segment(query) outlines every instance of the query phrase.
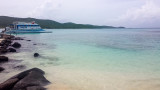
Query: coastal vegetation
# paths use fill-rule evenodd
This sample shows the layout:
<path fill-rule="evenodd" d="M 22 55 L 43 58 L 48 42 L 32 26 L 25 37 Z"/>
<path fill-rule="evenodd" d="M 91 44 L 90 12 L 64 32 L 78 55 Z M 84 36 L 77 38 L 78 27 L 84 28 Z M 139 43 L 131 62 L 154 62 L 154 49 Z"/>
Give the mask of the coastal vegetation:
<path fill-rule="evenodd" d="M 104 28 L 123 28 L 125 27 L 120 27 L 106 26 L 91 25 L 89 24 L 78 24 L 70 22 L 66 23 L 60 23 L 56 21 L 52 20 L 44 19 L 28 18 L 22 18 L 12 17 L 4 16 L 0 16 L 0 28 L 4 28 L 10 24 L 16 21 L 20 21 L 29 22 L 34 21 L 39 24 L 42 28 L 51 29 L 89 29 Z"/>

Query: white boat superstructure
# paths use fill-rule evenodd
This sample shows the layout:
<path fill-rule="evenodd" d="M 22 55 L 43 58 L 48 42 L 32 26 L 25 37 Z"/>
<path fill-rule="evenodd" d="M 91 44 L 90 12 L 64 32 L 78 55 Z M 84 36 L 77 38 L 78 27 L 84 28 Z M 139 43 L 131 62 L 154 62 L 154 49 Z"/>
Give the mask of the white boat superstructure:
<path fill-rule="evenodd" d="M 39 25 L 33 21 L 34 22 L 20 22 L 16 21 L 18 22 L 13 22 L 13 24 L 10 24 L 9 27 L 6 27 L 4 32 L 9 33 L 51 33 L 44 30 L 39 26 L 41 25 Z"/>
<path fill-rule="evenodd" d="M 13 22 L 14 28 L 14 29 L 19 30 L 34 30 L 41 29 L 40 25 L 36 24 L 38 23 L 32 22 Z"/>

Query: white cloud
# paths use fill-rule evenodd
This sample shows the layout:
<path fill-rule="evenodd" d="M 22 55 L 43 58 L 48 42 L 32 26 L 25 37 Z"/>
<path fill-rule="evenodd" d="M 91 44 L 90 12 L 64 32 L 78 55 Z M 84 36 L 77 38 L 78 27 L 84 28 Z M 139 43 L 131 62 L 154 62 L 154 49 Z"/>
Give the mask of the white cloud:
<path fill-rule="evenodd" d="M 72 22 L 86 24 L 107 25 L 117 26 L 138 27 L 146 27 L 144 26 L 153 27 L 159 27 L 158 23 L 160 23 L 160 0 L 0 0 L 0 15 L 12 16 L 19 17 L 31 17 L 45 19 L 51 19 L 56 21 L 65 22 Z"/>
<path fill-rule="evenodd" d="M 58 15 L 57 14 L 59 13 L 59 9 L 61 5 L 61 0 L 57 1 L 58 0 L 45 0 L 40 6 L 36 6 L 36 8 L 32 10 L 29 12 L 28 11 L 28 16 L 37 18 L 52 19 L 54 18 L 52 17 L 57 17 Z"/>
<path fill-rule="evenodd" d="M 158 6 L 156 2 L 152 0 L 147 0 L 149 1 L 145 1 L 147 2 L 139 8 L 134 8 L 130 9 L 126 12 L 127 13 L 119 17 L 119 19 L 117 19 L 117 22 L 122 23 L 127 26 L 130 27 L 158 27 L 158 23 L 157 25 L 156 23 L 160 22 L 160 8 L 159 4 Z"/>

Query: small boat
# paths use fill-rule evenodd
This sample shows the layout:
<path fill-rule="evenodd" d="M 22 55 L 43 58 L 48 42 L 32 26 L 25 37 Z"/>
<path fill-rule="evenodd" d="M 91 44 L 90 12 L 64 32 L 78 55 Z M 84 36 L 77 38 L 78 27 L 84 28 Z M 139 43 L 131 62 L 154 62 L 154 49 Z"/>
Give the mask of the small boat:
<path fill-rule="evenodd" d="M 13 22 L 13 24 L 10 24 L 8 28 L 7 26 L 4 31 L 4 33 L 51 33 L 53 32 L 46 31 L 39 26 L 41 25 L 39 25 L 33 21 L 34 22 Z"/>

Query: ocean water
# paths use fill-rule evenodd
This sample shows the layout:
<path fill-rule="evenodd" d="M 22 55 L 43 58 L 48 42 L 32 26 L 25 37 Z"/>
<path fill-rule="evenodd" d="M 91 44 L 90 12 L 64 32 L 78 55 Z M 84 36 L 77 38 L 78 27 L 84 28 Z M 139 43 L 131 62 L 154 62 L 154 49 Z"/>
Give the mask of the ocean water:
<path fill-rule="evenodd" d="M 34 67 L 38 67 L 45 71 L 46 73 L 45 77 L 53 83 L 46 87 L 50 90 L 160 90 L 160 29 L 48 29 L 48 31 L 52 31 L 52 33 L 28 34 L 18 34 L 17 36 L 25 37 L 23 38 L 27 39 L 20 41 L 22 44 L 22 48 L 17 52 L 19 53 L 7 54 L 10 58 L 18 60 L 16 65 L 26 65 L 28 69 Z M 22 70 L 18 70 L 18 69 L 11 73 L 8 73 L 6 77 L 0 81 L 4 81 L 7 78 L 21 71 Z M 36 51 L 42 56 L 38 58 L 34 58 L 33 55 Z M 1 75 L 5 74 L 10 71 L 3 72 Z M 32 40 L 29 42 L 25 40 L 27 40 Z M 38 45 L 32 45 L 36 43 Z"/>

